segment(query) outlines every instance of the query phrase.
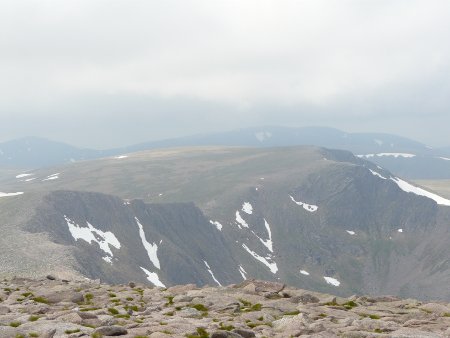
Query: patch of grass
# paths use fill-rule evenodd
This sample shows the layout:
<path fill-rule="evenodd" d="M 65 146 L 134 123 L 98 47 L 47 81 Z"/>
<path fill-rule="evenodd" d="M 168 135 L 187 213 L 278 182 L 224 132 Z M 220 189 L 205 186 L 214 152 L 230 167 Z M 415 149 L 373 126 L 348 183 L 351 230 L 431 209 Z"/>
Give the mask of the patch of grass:
<path fill-rule="evenodd" d="M 239 298 L 238 301 L 242 303 L 244 306 L 249 307 L 253 304 L 252 303 L 246 300 Z"/>
<path fill-rule="evenodd" d="M 349 301 L 343 304 L 343 306 L 347 309 L 351 309 L 358 306 L 358 304 L 353 301 Z"/>
<path fill-rule="evenodd" d="M 130 315 L 128 314 L 119 314 L 115 315 L 115 318 L 119 318 L 128 319 L 130 318 Z"/>
<path fill-rule="evenodd" d="M 33 322 L 38 320 L 38 319 L 41 317 L 36 315 L 32 315 L 28 318 L 28 322 L 29 321 Z"/>
<path fill-rule="evenodd" d="M 101 338 L 104 336 L 102 334 L 98 333 L 94 333 L 90 336 L 93 338 Z"/>
<path fill-rule="evenodd" d="M 113 293 L 109 293 L 109 297 L 113 298 L 116 297 L 117 297 L 117 295 Z"/>
<path fill-rule="evenodd" d="M 230 331 L 236 328 L 232 325 L 224 325 L 222 322 L 218 325 L 221 327 L 219 327 L 221 330 Z"/>
<path fill-rule="evenodd" d="M 132 297 L 127 297 L 126 300 L 128 301 L 132 301 L 135 299 Z"/>
<path fill-rule="evenodd" d="M 14 322 L 11 322 L 10 321 L 9 326 L 14 327 L 15 327 L 15 328 L 20 326 L 22 323 L 17 321 L 12 321 Z"/>
<path fill-rule="evenodd" d="M 117 309 L 113 308 L 108 308 L 108 312 L 109 312 L 113 315 L 118 315 L 119 313 L 119 311 Z"/>
<path fill-rule="evenodd" d="M 258 321 L 262 321 L 265 319 L 263 318 L 265 317 L 261 316 L 257 318 Z"/>
<path fill-rule="evenodd" d="M 174 296 L 165 296 L 167 297 L 163 297 L 166 298 L 168 300 L 166 304 L 166 306 L 171 305 L 172 305 L 175 303 L 173 302 Z"/>
<path fill-rule="evenodd" d="M 186 337 L 189 338 L 208 338 L 210 337 L 209 333 L 203 328 L 199 327 L 195 330 L 197 330 L 197 333 L 193 334 L 187 334 Z"/>
<path fill-rule="evenodd" d="M 85 312 L 98 310 L 101 308 L 97 307 L 93 307 L 89 308 L 83 308 L 78 311 Z"/>
<path fill-rule="evenodd" d="M 66 335 L 67 334 L 71 334 L 80 332 L 80 329 L 74 329 L 72 330 L 65 330 Z"/>
<path fill-rule="evenodd" d="M 16 334 L 15 338 L 27 338 L 22 334 Z"/>
<path fill-rule="evenodd" d="M 49 303 L 47 299 L 43 297 L 36 297 L 32 298 L 32 300 L 38 303 L 48 304 Z"/>
<path fill-rule="evenodd" d="M 205 312 L 209 311 L 207 310 L 209 309 L 202 304 L 194 304 L 189 306 L 199 311 Z"/>
<path fill-rule="evenodd" d="M 445 313 L 444 312 L 443 317 L 450 317 L 450 313 Z"/>
<path fill-rule="evenodd" d="M 172 311 L 164 313 L 164 315 L 169 316 L 174 316 L 174 312 Z"/>
<path fill-rule="evenodd" d="M 290 316 L 294 316 L 299 314 L 300 312 L 299 310 L 295 310 L 295 311 L 288 312 L 283 315 Z"/>
<path fill-rule="evenodd" d="M 39 334 L 35 332 L 30 332 L 32 333 L 28 333 L 29 337 L 36 338 L 34 337 L 39 337 Z"/>
<path fill-rule="evenodd" d="M 22 293 L 23 298 L 24 297 L 28 297 L 33 295 L 33 293 L 31 292 L 24 292 L 26 293 Z"/>
<path fill-rule="evenodd" d="M 257 303 L 250 307 L 250 311 L 260 311 L 262 309 L 262 305 L 259 303 Z"/>
<path fill-rule="evenodd" d="M 380 316 L 374 314 L 370 314 L 368 317 L 372 319 L 377 320 L 381 318 Z"/>
<path fill-rule="evenodd" d="M 131 310 L 135 312 L 138 312 L 139 311 L 139 307 L 136 305 L 127 305 L 123 308 L 125 308 L 125 310 Z"/>
<path fill-rule="evenodd" d="M 322 313 L 317 316 L 324 318 L 328 316 L 324 313 Z"/>
<path fill-rule="evenodd" d="M 95 296 L 91 293 L 88 293 L 84 295 L 84 298 L 86 302 L 90 302 L 94 297 Z"/>

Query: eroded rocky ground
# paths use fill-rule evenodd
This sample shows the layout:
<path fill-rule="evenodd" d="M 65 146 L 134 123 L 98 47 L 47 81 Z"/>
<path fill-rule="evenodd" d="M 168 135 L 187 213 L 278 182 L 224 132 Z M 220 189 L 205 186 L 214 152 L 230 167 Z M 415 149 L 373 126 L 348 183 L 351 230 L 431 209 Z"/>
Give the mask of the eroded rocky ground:
<path fill-rule="evenodd" d="M 443 303 L 424 303 L 410 299 L 403 300 L 392 296 L 380 297 L 351 297 L 347 299 L 288 287 L 278 283 L 249 280 L 241 284 L 224 287 L 209 287 L 199 288 L 194 285 L 173 286 L 167 289 L 155 288 L 130 282 L 129 285 L 108 285 L 93 281 L 67 281 L 55 280 L 49 275 L 50 279 L 38 280 L 18 279 L 6 280 L 0 283 L 0 337 L 39 337 L 43 338 L 60 337 L 105 337 L 110 336 L 133 337 L 211 337 L 215 338 L 228 337 L 242 338 L 253 337 L 414 337 L 450 337 L 450 305 Z"/>

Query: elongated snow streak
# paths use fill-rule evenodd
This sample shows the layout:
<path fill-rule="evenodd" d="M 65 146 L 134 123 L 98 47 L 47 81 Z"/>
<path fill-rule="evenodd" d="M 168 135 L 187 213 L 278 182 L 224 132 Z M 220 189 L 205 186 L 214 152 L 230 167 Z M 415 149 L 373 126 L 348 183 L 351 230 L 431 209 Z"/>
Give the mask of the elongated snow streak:
<path fill-rule="evenodd" d="M 301 206 L 306 210 L 310 212 L 314 212 L 317 211 L 318 207 L 319 206 L 313 205 L 312 205 L 302 202 L 297 201 L 290 195 L 289 195 L 292 201 L 298 205 Z"/>
<path fill-rule="evenodd" d="M 110 259 L 113 257 L 113 253 L 111 250 L 110 245 L 117 249 L 121 249 L 121 245 L 117 237 L 113 233 L 109 231 L 105 232 L 94 227 L 87 221 L 87 227 L 82 227 L 77 224 L 66 216 L 64 216 L 70 232 L 75 241 L 78 241 L 78 239 L 82 239 L 90 244 L 93 242 L 97 243 L 102 251 L 104 251 L 108 256 L 102 259 L 109 258 L 108 262 L 111 263 Z"/>
<path fill-rule="evenodd" d="M 246 222 L 241 216 L 239 212 L 240 211 L 236 211 L 236 221 L 238 224 L 239 229 L 242 229 L 241 226 L 247 228 L 249 228 L 249 226 Z"/>
<path fill-rule="evenodd" d="M 114 157 L 116 159 L 123 159 L 129 157 L 126 155 L 122 155 Z"/>
<path fill-rule="evenodd" d="M 19 174 L 15 177 L 18 178 L 23 178 L 25 177 L 35 175 L 31 173 L 25 173 L 23 174 Z"/>
<path fill-rule="evenodd" d="M 385 180 L 388 179 L 377 172 L 370 169 L 369 169 L 370 171 L 373 175 Z"/>
<path fill-rule="evenodd" d="M 46 181 L 58 179 L 60 174 L 61 173 L 56 173 L 48 176 L 44 179 L 41 181 Z"/>
<path fill-rule="evenodd" d="M 252 205 L 248 202 L 244 202 L 243 206 L 242 207 L 242 211 L 248 214 L 252 214 L 253 213 L 253 209 Z"/>
<path fill-rule="evenodd" d="M 147 279 L 154 285 L 158 287 L 165 287 L 165 285 L 161 282 L 157 273 L 148 271 L 148 270 L 142 267 L 140 267 L 147 276 Z"/>
<path fill-rule="evenodd" d="M 438 204 L 441 205 L 450 206 L 450 200 L 444 198 L 436 194 L 427 191 L 421 188 L 414 186 L 407 182 L 400 179 L 401 178 L 395 177 L 391 177 L 390 179 L 396 183 L 402 190 L 409 193 L 413 193 L 417 195 L 422 196 L 429 198 L 433 200 Z"/>
<path fill-rule="evenodd" d="M 415 154 L 405 153 L 379 153 L 375 154 L 369 154 L 357 155 L 357 157 L 364 158 L 383 157 L 391 157 L 400 158 L 398 157 L 407 158 L 412 158 L 416 156 Z"/>
<path fill-rule="evenodd" d="M 250 250 L 246 244 L 242 244 L 242 247 L 257 260 L 266 265 L 273 274 L 277 273 L 278 269 L 277 265 L 275 262 L 271 263 L 268 262 L 267 259 L 261 256 L 260 256 L 251 250 Z"/>
<path fill-rule="evenodd" d="M 243 279 L 245 280 L 247 279 L 246 275 L 247 273 L 244 268 L 240 265 L 239 266 L 239 271 Z"/>
<path fill-rule="evenodd" d="M 16 196 L 24 194 L 24 192 L 7 193 L 0 192 L 0 198 L 3 197 L 9 197 Z"/>
<path fill-rule="evenodd" d="M 441 159 L 446 161 L 450 161 L 450 158 L 444 157 L 438 157 Z"/>
<path fill-rule="evenodd" d="M 309 276 L 310 274 L 310 273 L 304 270 L 300 270 L 300 273 L 306 276 Z"/>
<path fill-rule="evenodd" d="M 324 276 L 324 278 L 327 284 L 329 284 L 337 287 L 338 286 L 340 285 L 340 281 L 337 280 L 337 279 L 330 277 L 328 277 Z"/>
<path fill-rule="evenodd" d="M 147 252 L 149 258 L 153 265 L 158 269 L 160 269 L 160 263 L 157 254 L 158 247 L 156 243 L 151 244 L 147 241 L 145 233 L 142 225 L 138 219 L 139 218 L 135 217 L 136 222 L 139 228 L 139 234 L 143 245 Z"/>
<path fill-rule="evenodd" d="M 256 234 L 256 233 L 252 231 L 253 233 L 261 242 L 269 251 L 273 253 L 273 247 L 272 236 L 270 226 L 266 220 L 264 219 L 266 229 L 268 233 L 268 237 L 270 237 L 266 240 L 264 240 L 257 235 Z"/>
<path fill-rule="evenodd" d="M 357 235 L 356 234 L 354 231 L 346 230 L 347 233 L 353 236 L 353 235 Z"/>
<path fill-rule="evenodd" d="M 217 229 L 217 230 L 221 231 L 223 227 L 221 223 L 217 221 L 210 220 L 209 222 L 213 225 L 215 225 Z"/>
<path fill-rule="evenodd" d="M 208 270 L 208 271 L 212 277 L 215 282 L 220 286 L 222 286 L 222 284 L 218 281 L 214 275 L 214 274 L 211 269 L 208 263 L 206 263 L 208 262 L 204 260 L 204 262 Z"/>

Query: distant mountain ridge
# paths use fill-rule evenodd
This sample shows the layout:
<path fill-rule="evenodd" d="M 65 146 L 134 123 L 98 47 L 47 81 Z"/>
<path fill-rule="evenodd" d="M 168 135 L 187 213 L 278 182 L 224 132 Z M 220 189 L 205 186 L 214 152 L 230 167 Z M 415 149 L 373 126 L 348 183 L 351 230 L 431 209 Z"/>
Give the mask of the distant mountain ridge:
<path fill-rule="evenodd" d="M 334 128 L 318 127 L 308 127 L 296 128 L 267 126 L 262 128 L 250 128 L 226 132 L 190 136 L 142 143 L 120 148 L 101 150 L 81 149 L 61 143 L 37 138 L 28 138 L 6 142 L 0 144 L 0 168 L 40 168 L 74 161 L 87 160 L 110 156 L 117 156 L 127 153 L 162 148 L 201 146 L 231 146 L 254 147 L 278 147 L 302 145 L 313 145 L 327 148 L 348 150 L 392 171 L 396 174 L 411 179 L 450 179 L 450 148 L 434 148 L 407 138 L 389 134 L 379 133 L 347 133 Z"/>
<path fill-rule="evenodd" d="M 21 177 L 2 183 L 2 190 L 10 195 L 0 198 L 0 258 L 0 271 L 8 276 L 45 276 L 49 269 L 61 275 L 78 275 L 120 284 L 130 279 L 165 286 L 183 283 L 222 285 L 240 282 L 247 277 L 278 281 L 319 291 L 347 295 L 358 293 L 393 294 L 424 299 L 450 299 L 449 233 L 450 201 L 409 183 L 368 161 L 354 156 L 350 152 L 312 147 L 256 148 L 220 147 L 195 147 L 131 153 L 121 158 L 107 158 L 29 172 L 32 181 L 26 181 Z"/>

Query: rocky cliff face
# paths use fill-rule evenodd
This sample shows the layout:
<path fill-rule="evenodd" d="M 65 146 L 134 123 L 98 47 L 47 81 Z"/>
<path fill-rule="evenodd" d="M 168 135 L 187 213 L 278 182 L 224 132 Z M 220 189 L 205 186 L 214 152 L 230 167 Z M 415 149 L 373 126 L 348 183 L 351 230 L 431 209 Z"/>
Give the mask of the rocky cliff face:
<path fill-rule="evenodd" d="M 346 152 L 307 147 L 274 149 L 200 149 L 160 151 L 132 154 L 128 158 L 94 161 L 33 173 L 35 181 L 11 183 L 10 188 L 25 194 L 0 198 L 0 216 L 3 235 L 0 239 L 1 269 L 3 276 L 43 276 L 52 272 L 61 277 L 81 276 L 113 283 L 122 283 L 130 279 L 159 286 L 169 286 L 182 283 L 224 285 L 254 278 L 284 282 L 290 285 L 346 296 L 354 294 L 392 294 L 423 299 L 450 299 L 449 233 L 450 215 L 450 201 L 414 186 L 385 170 Z M 53 173 L 58 173 L 56 180 L 45 179 Z"/>
<path fill-rule="evenodd" d="M 101 284 L 97 281 L 55 280 L 51 275 L 48 279 L 34 280 L 17 278 L 0 282 L 0 337 L 43 337 L 47 338 L 92 336 L 97 337 L 109 336 L 158 338 L 167 337 L 237 338 L 266 337 L 280 338 L 301 336 L 306 337 L 420 337 L 425 338 L 448 337 L 450 333 L 450 307 L 448 303 L 424 303 L 411 299 L 404 300 L 391 296 L 376 297 L 358 296 L 344 298 L 288 287 L 281 283 L 256 280 L 248 280 L 242 283 L 223 287 L 207 287 L 199 288 L 192 284 L 174 286 L 167 288 L 154 288 L 132 282 L 122 285 Z"/>

